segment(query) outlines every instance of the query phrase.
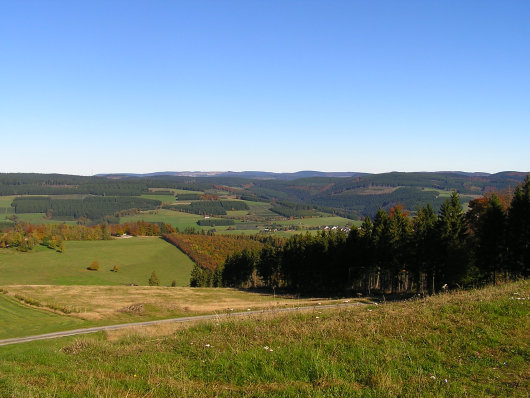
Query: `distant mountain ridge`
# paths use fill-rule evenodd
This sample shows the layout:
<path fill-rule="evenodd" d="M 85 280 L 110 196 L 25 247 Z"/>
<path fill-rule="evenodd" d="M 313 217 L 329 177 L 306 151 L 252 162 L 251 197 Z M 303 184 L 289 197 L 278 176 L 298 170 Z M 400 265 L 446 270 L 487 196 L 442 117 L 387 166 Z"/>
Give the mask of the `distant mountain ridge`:
<path fill-rule="evenodd" d="M 132 173 L 118 173 L 100 174 L 94 175 L 97 177 L 116 178 L 139 177 L 179 176 L 192 177 L 234 177 L 254 179 L 269 179 L 292 180 L 302 178 L 323 177 L 344 178 L 368 175 L 371 173 L 353 172 L 326 172 L 308 170 L 289 173 L 280 173 L 261 171 L 244 171 L 240 172 L 226 171 L 170 171 L 147 173 L 142 174 Z"/>
<path fill-rule="evenodd" d="M 229 171 L 169 171 L 146 173 L 108 173 L 96 174 L 95 177 L 116 178 L 114 179 L 133 177 L 158 177 L 169 176 L 192 177 L 233 177 L 255 179 L 297 180 L 295 179 L 320 177 L 329 178 L 343 178 L 360 177 L 387 173 L 344 172 L 326 172 L 310 170 L 287 173 L 282 173 L 262 171 L 243 171 L 239 172 Z M 435 172 L 422 172 L 436 174 L 440 173 L 447 174 L 452 174 L 470 177 L 486 177 L 505 174 L 512 175 L 526 175 L 526 172 L 510 171 L 505 171 L 497 173 L 476 172 L 454 171 L 437 171 Z"/>

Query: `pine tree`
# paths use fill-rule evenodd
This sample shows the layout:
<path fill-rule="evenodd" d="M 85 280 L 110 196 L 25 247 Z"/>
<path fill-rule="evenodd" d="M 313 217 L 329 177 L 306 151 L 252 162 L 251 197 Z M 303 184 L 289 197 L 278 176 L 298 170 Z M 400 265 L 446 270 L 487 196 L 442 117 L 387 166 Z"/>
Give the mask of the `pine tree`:
<path fill-rule="evenodd" d="M 426 282 L 429 293 L 432 295 L 435 289 L 434 283 L 436 272 L 437 260 L 434 254 L 436 253 L 436 228 L 437 218 L 431 205 L 429 204 L 425 207 L 420 207 L 413 221 L 413 245 L 411 249 L 413 253 L 413 272 L 415 273 L 418 285 L 418 289 L 421 291 L 424 285 L 420 278 L 422 274 L 426 275 Z"/>
<path fill-rule="evenodd" d="M 530 275 L 530 177 L 527 176 L 523 184 L 516 188 L 508 213 L 507 222 L 507 244 L 509 252 L 508 256 L 509 268 L 513 275 L 527 277 Z"/>
<path fill-rule="evenodd" d="M 492 278 L 493 283 L 496 284 L 496 274 L 502 266 L 505 256 L 505 236 L 506 216 L 498 197 L 494 193 L 488 201 L 484 214 L 479 218 L 476 236 L 476 258 L 478 268 Z"/>
<path fill-rule="evenodd" d="M 468 249 L 466 243 L 467 235 L 464 220 L 464 215 L 460 201 L 459 196 L 456 192 L 452 192 L 451 197 L 444 202 L 441 206 L 437 225 L 438 239 L 438 260 L 440 264 L 439 274 L 436 278 L 435 287 L 437 289 L 446 283 L 450 288 L 463 282 L 467 274 L 469 265 L 468 256 Z"/>
<path fill-rule="evenodd" d="M 149 286 L 158 286 L 160 285 L 160 281 L 156 273 L 156 271 L 153 271 L 148 281 Z"/>

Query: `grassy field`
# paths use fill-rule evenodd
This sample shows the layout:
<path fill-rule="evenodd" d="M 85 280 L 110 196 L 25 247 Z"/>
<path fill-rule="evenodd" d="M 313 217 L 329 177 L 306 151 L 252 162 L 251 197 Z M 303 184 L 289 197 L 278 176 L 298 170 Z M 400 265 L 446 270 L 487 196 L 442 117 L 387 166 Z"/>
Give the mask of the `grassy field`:
<path fill-rule="evenodd" d="M 65 220 L 67 221 L 52 219 L 47 219 L 44 213 L 25 213 L 21 214 L 15 214 L 18 220 L 33 224 L 61 224 L 63 223 L 75 225 L 77 221 L 71 220 Z"/>
<path fill-rule="evenodd" d="M 63 330 L 74 329 L 86 325 L 83 320 L 53 313 L 49 311 L 33 308 L 24 305 L 17 300 L 5 294 L 0 294 L 0 339 L 53 332 Z"/>
<path fill-rule="evenodd" d="M 199 215 L 176 211 L 163 209 L 144 212 L 137 215 L 122 217 L 119 222 L 133 222 L 142 220 L 148 222 L 164 222 L 169 224 L 180 229 L 181 231 L 188 227 L 193 227 L 199 229 L 203 229 L 197 225 L 197 221 L 204 218 Z"/>
<path fill-rule="evenodd" d="M 121 323 L 195 315 L 206 314 L 254 309 L 314 305 L 319 302 L 326 304 L 344 301 L 319 298 L 299 298 L 290 296 L 255 293 L 226 288 L 205 288 L 130 286 L 71 286 L 49 285 L 11 285 L 2 287 L 4 294 L 0 296 L 15 301 L 16 296 L 24 298 L 27 302 L 36 303 L 42 309 L 54 310 L 59 313 L 66 313 L 71 318 L 95 322 L 99 324 Z M 31 308 L 17 304 L 21 309 L 30 312 L 35 310 Z M 13 334 L 8 337 L 19 336 Z"/>
<path fill-rule="evenodd" d="M 301 226 L 299 227 L 307 228 L 319 226 L 342 226 L 351 225 L 357 222 L 346 218 L 333 216 L 329 216 L 325 217 L 318 217 L 298 219 L 279 221 L 275 222 L 276 224 L 289 226 L 290 225 Z M 358 222 L 359 226 L 362 222 Z"/>
<path fill-rule="evenodd" d="M 194 194 L 202 194 L 205 192 L 199 191 L 191 191 L 179 189 L 163 188 L 149 188 L 150 193 L 151 192 L 168 191 L 173 193 L 174 195 L 179 194 L 193 193 Z"/>
<path fill-rule="evenodd" d="M 143 198 L 162 201 L 160 202 L 164 203 L 174 203 L 175 201 L 175 196 L 173 195 L 151 193 L 153 194 L 144 194 L 139 197 Z"/>
<path fill-rule="evenodd" d="M 41 246 L 36 247 L 32 252 L 24 253 L 9 249 L 0 250 L 0 271 L 2 284 L 47 284 L 70 285 L 110 285 L 131 284 L 146 285 L 152 271 L 156 271 L 162 285 L 168 286 L 175 279 L 178 286 L 188 286 L 190 274 L 193 264 L 187 256 L 175 247 L 158 238 L 130 238 L 105 241 L 69 241 L 65 242 L 66 249 L 64 253 L 58 253 Z M 99 262 L 100 267 L 99 271 L 90 271 L 86 269 L 94 259 Z M 110 272 L 115 265 L 120 268 L 119 272 Z"/>
<path fill-rule="evenodd" d="M 205 322 L 194 325 L 168 325 L 126 333 L 122 331 L 83 337 L 67 338 L 0 347 L 0 390 L 6 396 L 82 396 L 175 397 L 179 396 L 326 397 L 525 397 L 530 389 L 528 323 L 530 290 L 527 281 L 478 290 L 445 294 L 425 299 L 371 306 L 290 314 L 278 314 Z"/>
<path fill-rule="evenodd" d="M 249 207 L 249 213 L 261 217 L 270 217 L 277 218 L 278 214 L 275 213 L 271 211 L 270 212 L 271 204 L 269 203 L 262 202 L 244 201 Z"/>
<path fill-rule="evenodd" d="M 9 209 L 8 211 L 12 211 L 11 203 L 16 196 L 0 196 L 0 214 L 7 212 L 7 211 L 3 209 Z"/>

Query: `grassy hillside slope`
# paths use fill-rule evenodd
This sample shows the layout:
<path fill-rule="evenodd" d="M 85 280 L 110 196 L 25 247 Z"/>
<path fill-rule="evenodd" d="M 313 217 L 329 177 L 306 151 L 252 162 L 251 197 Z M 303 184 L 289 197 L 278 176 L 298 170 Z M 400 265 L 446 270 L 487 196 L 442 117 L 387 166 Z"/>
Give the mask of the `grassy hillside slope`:
<path fill-rule="evenodd" d="M 22 335 L 30 335 L 46 333 L 63 330 L 74 329 L 86 325 L 82 320 L 60 315 L 47 311 L 28 307 L 13 299 L 0 293 L 0 339 L 15 337 Z M 0 387 L 0 397 L 2 391 Z"/>
<path fill-rule="evenodd" d="M 527 396 L 530 386 L 528 324 L 530 288 L 527 281 L 478 290 L 445 294 L 421 300 L 336 310 L 324 310 L 307 313 L 281 314 L 198 324 L 194 326 L 176 326 L 174 330 L 151 330 L 146 334 L 116 335 L 110 334 L 0 347 L 0 390 L 6 396 L 127 396 L 131 397 L 208 396 L 291 396 L 436 397 Z"/>
<path fill-rule="evenodd" d="M 180 287 L 189 285 L 190 273 L 194 263 L 183 253 L 175 247 L 159 238 L 130 238 L 105 241 L 69 241 L 65 242 L 66 249 L 64 253 L 59 253 L 41 246 L 36 247 L 33 252 L 23 253 L 13 250 L 0 250 L 0 281 L 1 285 L 16 284 L 88 285 L 111 285 L 130 284 L 147 285 L 152 271 L 156 271 L 162 285 L 168 286 L 174 279 Z M 86 269 L 95 259 L 99 262 L 100 267 L 99 271 L 90 271 Z M 110 272 L 115 265 L 119 267 L 119 272 Z"/>

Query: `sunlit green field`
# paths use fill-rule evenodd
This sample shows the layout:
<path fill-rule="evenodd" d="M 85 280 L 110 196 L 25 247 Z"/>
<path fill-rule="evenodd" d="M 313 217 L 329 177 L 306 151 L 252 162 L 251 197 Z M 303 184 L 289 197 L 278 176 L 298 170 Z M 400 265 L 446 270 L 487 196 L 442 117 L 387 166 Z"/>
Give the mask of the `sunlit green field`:
<path fill-rule="evenodd" d="M 328 216 L 326 217 L 317 217 L 298 219 L 280 221 L 274 222 L 280 225 L 292 225 L 304 227 L 327 226 L 343 226 L 350 225 L 357 222 L 346 218 L 340 217 Z M 360 221 L 358 224 L 360 225 Z"/>
<path fill-rule="evenodd" d="M 30 335 L 47 333 L 56 331 L 73 329 L 84 326 L 86 322 L 80 319 L 56 314 L 52 312 L 26 306 L 4 294 L 0 294 L 0 339 Z M 1 395 L 1 386 L 0 388 L 0 397 Z"/>
<path fill-rule="evenodd" d="M 175 196 L 173 195 L 161 194 L 157 194 L 151 193 L 153 194 L 144 194 L 139 197 L 141 197 L 147 199 L 158 200 L 162 202 L 163 203 L 171 203 L 175 202 Z"/>
<path fill-rule="evenodd" d="M 159 209 L 159 210 L 143 212 L 139 214 L 120 218 L 120 222 L 133 222 L 142 220 L 148 222 L 164 222 L 169 224 L 180 229 L 181 231 L 188 227 L 200 228 L 197 224 L 198 219 L 199 220 L 204 218 L 199 215 L 163 209 Z"/>
<path fill-rule="evenodd" d="M 128 284 L 147 285 L 152 271 L 156 271 L 162 285 L 169 286 L 174 279 L 179 287 L 188 285 L 193 262 L 183 253 L 175 247 L 159 238 L 139 238 L 119 239 L 107 241 L 65 241 L 66 250 L 63 254 L 38 245 L 32 252 L 25 253 L 19 252 L 14 249 L 0 249 L 0 284 L 4 285 L 13 284 L 47 284 L 70 285 L 117 285 Z M 86 268 L 94 261 L 99 261 L 99 271 L 90 271 Z M 119 272 L 111 272 L 114 266 L 119 266 Z"/>
<path fill-rule="evenodd" d="M 76 224 L 76 220 L 66 220 L 50 219 L 46 218 L 44 213 L 20 213 L 16 215 L 16 220 L 22 221 L 33 224 L 60 224 L 64 223 L 69 224 Z"/>

